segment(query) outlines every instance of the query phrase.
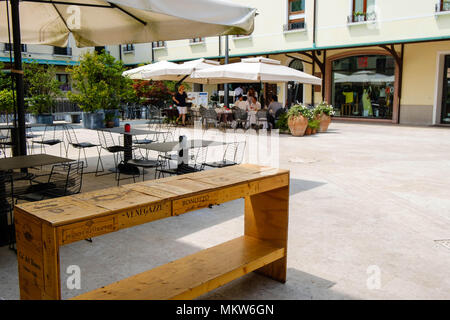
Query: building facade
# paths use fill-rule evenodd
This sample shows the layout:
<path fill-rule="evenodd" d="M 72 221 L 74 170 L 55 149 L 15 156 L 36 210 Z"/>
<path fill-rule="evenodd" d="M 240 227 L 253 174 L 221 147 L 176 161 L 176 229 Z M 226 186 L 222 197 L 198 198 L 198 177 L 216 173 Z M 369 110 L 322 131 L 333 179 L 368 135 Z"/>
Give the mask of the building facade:
<path fill-rule="evenodd" d="M 283 104 L 299 103 L 316 104 L 324 100 L 334 105 L 337 118 L 355 121 L 370 121 L 422 125 L 450 125 L 450 0 L 287 0 L 246 0 L 244 4 L 258 8 L 254 33 L 248 36 L 228 36 L 230 63 L 239 61 L 245 57 L 263 56 L 278 60 L 283 64 L 323 78 L 323 87 L 290 83 L 264 86 L 264 95 L 276 93 Z M 214 59 L 224 62 L 226 36 L 173 41 L 105 47 L 109 52 L 129 66 L 164 60 L 179 62 L 200 58 Z M 75 63 L 83 50 L 73 47 L 71 57 L 56 54 L 54 48 L 45 46 L 28 46 L 29 57 L 55 64 Z M 212 93 L 222 88 L 215 85 L 206 85 L 199 89 Z M 0 52 L 0 60 L 8 59 L 6 52 Z M 191 35 L 196 36 L 194 29 Z"/>

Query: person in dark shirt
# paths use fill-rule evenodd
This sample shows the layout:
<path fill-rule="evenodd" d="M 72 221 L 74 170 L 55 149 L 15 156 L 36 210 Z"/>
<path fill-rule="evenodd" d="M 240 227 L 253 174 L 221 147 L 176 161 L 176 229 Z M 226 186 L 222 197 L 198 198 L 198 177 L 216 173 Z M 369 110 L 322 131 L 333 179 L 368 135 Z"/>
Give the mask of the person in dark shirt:
<path fill-rule="evenodd" d="M 188 98 L 186 92 L 184 91 L 185 89 L 184 85 L 180 85 L 177 92 L 173 97 L 173 101 L 176 103 L 179 114 L 179 116 L 176 121 L 176 123 L 178 123 L 180 118 L 182 118 L 182 123 L 184 127 L 185 125 L 185 119 L 187 112 L 187 105 L 186 100 L 191 100 L 194 98 Z"/>

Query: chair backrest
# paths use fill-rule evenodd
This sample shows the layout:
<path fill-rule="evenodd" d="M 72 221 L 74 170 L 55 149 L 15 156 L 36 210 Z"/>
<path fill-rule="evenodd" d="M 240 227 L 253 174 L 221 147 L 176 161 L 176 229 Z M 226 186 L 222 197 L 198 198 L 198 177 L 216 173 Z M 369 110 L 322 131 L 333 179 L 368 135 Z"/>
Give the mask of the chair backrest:
<path fill-rule="evenodd" d="M 72 126 L 68 125 L 65 125 L 64 127 L 67 139 L 68 139 L 69 144 L 78 144 L 78 140 L 74 130 Z"/>
<path fill-rule="evenodd" d="M 204 166 L 204 163 L 206 163 L 207 155 L 208 148 L 205 146 L 199 146 L 201 147 L 191 148 L 189 150 L 189 165 L 190 165 L 197 169 L 202 170 Z"/>
<path fill-rule="evenodd" d="M 97 130 L 99 140 L 101 147 L 105 149 L 113 146 L 117 145 L 114 140 L 111 132 L 110 131 L 102 130 Z"/>
<path fill-rule="evenodd" d="M 241 142 L 236 142 L 236 149 L 234 161 L 237 165 L 238 164 L 242 163 L 245 151 L 246 145 L 246 141 L 239 141 Z"/>
<path fill-rule="evenodd" d="M 265 110 L 259 110 L 256 115 L 257 119 L 266 119 L 267 117 L 267 111 Z"/>
<path fill-rule="evenodd" d="M 55 190 L 51 190 L 48 192 L 54 193 L 55 196 L 63 196 L 80 193 L 82 185 L 83 167 L 83 161 L 76 161 L 76 162 L 54 165 L 52 167 L 48 182 L 56 185 Z"/>

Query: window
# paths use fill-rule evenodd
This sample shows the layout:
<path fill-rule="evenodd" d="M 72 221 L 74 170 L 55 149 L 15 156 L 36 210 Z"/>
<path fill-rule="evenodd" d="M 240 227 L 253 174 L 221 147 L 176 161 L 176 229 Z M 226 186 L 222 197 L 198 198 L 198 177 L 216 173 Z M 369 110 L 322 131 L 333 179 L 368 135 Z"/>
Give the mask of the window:
<path fill-rule="evenodd" d="M 355 22 L 372 21 L 376 19 L 375 10 L 375 0 L 352 0 L 353 3 L 352 8 L 352 12 L 350 16 L 349 17 L 349 22 Z"/>
<path fill-rule="evenodd" d="M 63 91 L 67 91 L 71 90 L 69 80 L 69 75 L 67 74 L 56 74 L 56 77 L 57 79 L 60 83 L 60 89 Z"/>
<path fill-rule="evenodd" d="M 125 44 L 127 45 L 123 45 L 123 52 L 130 52 L 134 51 L 134 44 Z"/>
<path fill-rule="evenodd" d="M 162 48 L 166 47 L 166 42 L 164 41 L 157 41 L 153 42 L 153 47 L 156 48 Z"/>
<path fill-rule="evenodd" d="M 4 47 L 4 51 L 14 51 L 13 49 L 13 45 L 11 42 L 11 44 L 9 43 L 5 43 Z M 21 52 L 27 52 L 27 46 L 26 44 L 22 44 L 21 47 Z"/>
<path fill-rule="evenodd" d="M 450 11 L 450 0 L 439 0 L 439 2 L 436 6 L 436 11 L 439 12 L 446 11 Z"/>
<path fill-rule="evenodd" d="M 94 50 L 99 54 L 101 54 L 104 49 L 106 53 L 106 47 L 104 46 L 95 46 Z"/>
<path fill-rule="evenodd" d="M 305 27 L 305 0 L 288 0 L 288 23 L 284 28 L 285 31 L 299 29 L 304 29 Z"/>
<path fill-rule="evenodd" d="M 56 45 L 53 49 L 53 54 L 57 55 L 61 55 L 70 56 L 72 55 L 72 48 L 68 47 L 56 47 Z"/>
<path fill-rule="evenodd" d="M 190 39 L 190 43 L 202 43 L 206 40 L 205 39 L 204 37 L 197 37 L 199 38 L 194 38 Z"/>
<path fill-rule="evenodd" d="M 332 93 L 331 102 L 336 110 L 336 116 L 345 117 L 373 118 L 382 119 L 392 119 L 395 89 L 395 61 L 393 57 L 382 55 L 358 55 L 335 60 L 332 63 L 332 80 L 331 87 Z"/>

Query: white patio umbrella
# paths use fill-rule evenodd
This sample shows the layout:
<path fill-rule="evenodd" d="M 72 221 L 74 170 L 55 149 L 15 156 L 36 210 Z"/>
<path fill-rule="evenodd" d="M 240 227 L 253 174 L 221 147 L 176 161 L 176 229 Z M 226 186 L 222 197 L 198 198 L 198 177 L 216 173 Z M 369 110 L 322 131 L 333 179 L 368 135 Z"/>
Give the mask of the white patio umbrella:
<path fill-rule="evenodd" d="M 209 68 L 220 65 L 219 61 L 207 60 L 202 58 L 195 60 L 189 61 L 182 64 L 172 64 L 168 65 L 163 68 L 152 68 L 141 72 L 142 74 L 142 78 L 148 80 L 159 80 L 182 81 L 200 83 L 207 83 L 207 79 L 194 79 L 189 76 L 195 71 Z"/>
<path fill-rule="evenodd" d="M 246 82 L 250 83 L 255 82 L 276 83 L 292 81 L 307 84 L 318 85 L 322 85 L 322 80 L 319 78 L 297 70 L 280 64 L 280 61 L 261 57 L 253 58 L 242 59 L 241 62 L 217 66 L 206 69 L 194 71 L 191 75 L 191 79 L 204 79 L 206 83 L 214 84 L 217 83 L 227 83 Z"/>
<path fill-rule="evenodd" d="M 107 1 L 100 0 L 22 0 L 19 5 L 21 35 L 22 43 L 31 44 L 44 44 L 64 47 L 67 46 L 69 34 L 72 33 L 78 47 L 110 45 L 132 43 L 145 43 L 162 40 L 173 40 L 231 34 L 249 34 L 253 32 L 256 9 L 228 1 L 218 0 L 114 0 Z M 4 0 L 0 0 L 0 42 L 8 42 L 8 29 L 6 3 Z"/>
<path fill-rule="evenodd" d="M 157 71 L 164 70 L 168 68 L 172 68 L 178 66 L 178 64 L 170 62 L 163 60 L 165 61 L 160 61 L 152 64 L 148 64 L 143 66 L 128 70 L 122 73 L 122 75 L 130 78 L 136 80 L 143 80 L 143 73 L 145 73 L 151 71 Z"/>

